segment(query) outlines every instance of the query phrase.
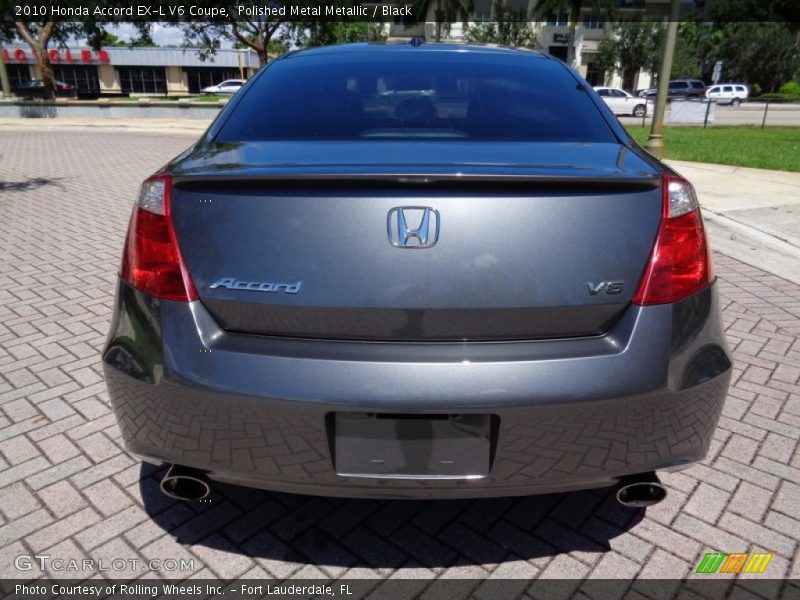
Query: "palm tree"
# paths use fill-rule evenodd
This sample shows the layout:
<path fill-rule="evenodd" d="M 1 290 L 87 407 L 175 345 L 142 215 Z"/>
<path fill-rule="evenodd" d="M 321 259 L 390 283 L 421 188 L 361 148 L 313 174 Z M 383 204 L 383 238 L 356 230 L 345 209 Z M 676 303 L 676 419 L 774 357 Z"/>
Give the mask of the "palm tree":
<path fill-rule="evenodd" d="M 441 42 L 443 23 L 453 21 L 460 19 L 464 21 L 468 20 L 474 8 L 473 0 L 416 0 L 414 9 L 414 13 L 419 19 L 424 20 L 433 6 L 436 26 L 435 33 L 435 42 Z"/>
<path fill-rule="evenodd" d="M 545 20 L 551 16 L 569 12 L 569 24 L 567 64 L 575 67 L 576 57 L 576 29 L 581 17 L 582 10 L 587 3 L 594 11 L 603 11 L 607 17 L 614 16 L 619 5 L 619 0 L 538 0 L 533 10 L 533 15 L 539 20 Z"/>

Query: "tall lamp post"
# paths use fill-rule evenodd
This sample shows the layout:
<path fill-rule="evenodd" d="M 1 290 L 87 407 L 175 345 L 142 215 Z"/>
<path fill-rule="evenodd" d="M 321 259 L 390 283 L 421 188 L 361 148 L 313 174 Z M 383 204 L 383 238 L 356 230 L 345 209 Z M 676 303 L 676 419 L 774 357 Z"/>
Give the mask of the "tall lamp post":
<path fill-rule="evenodd" d="M 666 34 L 665 44 L 659 72 L 657 96 L 649 138 L 643 147 L 658 158 L 663 158 L 664 154 L 663 129 L 663 123 L 666 106 L 668 87 L 671 71 L 676 40 L 680 8 L 680 0 L 671 0 L 670 13 Z"/>

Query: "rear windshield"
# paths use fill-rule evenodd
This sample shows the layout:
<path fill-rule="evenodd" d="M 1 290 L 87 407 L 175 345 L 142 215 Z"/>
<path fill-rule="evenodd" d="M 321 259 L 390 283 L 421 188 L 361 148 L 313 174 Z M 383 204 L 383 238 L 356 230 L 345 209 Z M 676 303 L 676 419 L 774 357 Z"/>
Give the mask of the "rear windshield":
<path fill-rule="evenodd" d="M 536 55 L 507 55 L 467 52 L 377 52 L 373 54 L 326 54 L 289 57 L 272 63 L 245 93 L 217 136 L 218 141 L 429 138 L 437 139 L 566 141 L 573 142 L 615 142 L 613 135 L 587 93 L 561 64 Z"/>

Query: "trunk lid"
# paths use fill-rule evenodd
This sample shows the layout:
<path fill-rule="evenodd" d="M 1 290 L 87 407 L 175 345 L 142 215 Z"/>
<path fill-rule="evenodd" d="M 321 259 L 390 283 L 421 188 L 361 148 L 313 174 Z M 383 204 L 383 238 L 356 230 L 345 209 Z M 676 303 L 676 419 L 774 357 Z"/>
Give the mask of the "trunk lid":
<path fill-rule="evenodd" d="M 180 246 L 201 300 L 224 329 L 242 333 L 311 338 L 407 341 L 535 339 L 595 335 L 604 332 L 629 304 L 650 252 L 661 215 L 660 173 L 630 150 L 615 144 L 504 143 L 358 141 L 354 142 L 253 142 L 199 146 L 173 166 L 172 214 Z M 423 235 L 401 239 L 397 208 L 403 208 L 408 230 L 418 229 L 428 207 L 428 245 L 438 229 L 438 241 L 429 247 L 403 248 L 403 240 L 417 247 Z"/>

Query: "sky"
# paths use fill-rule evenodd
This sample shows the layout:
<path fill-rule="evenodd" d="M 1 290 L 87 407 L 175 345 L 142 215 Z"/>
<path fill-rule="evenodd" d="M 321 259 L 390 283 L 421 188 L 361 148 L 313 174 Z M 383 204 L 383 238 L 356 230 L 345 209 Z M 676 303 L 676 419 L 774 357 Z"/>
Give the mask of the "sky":
<path fill-rule="evenodd" d="M 154 42 L 160 46 L 180 46 L 183 41 L 182 33 L 179 27 L 166 23 L 153 22 L 151 36 Z M 136 27 L 132 24 L 128 23 L 123 23 L 116 27 L 109 27 L 108 31 L 128 42 L 138 34 Z M 221 48 L 231 48 L 232 44 L 227 40 L 222 39 L 221 42 Z"/>

